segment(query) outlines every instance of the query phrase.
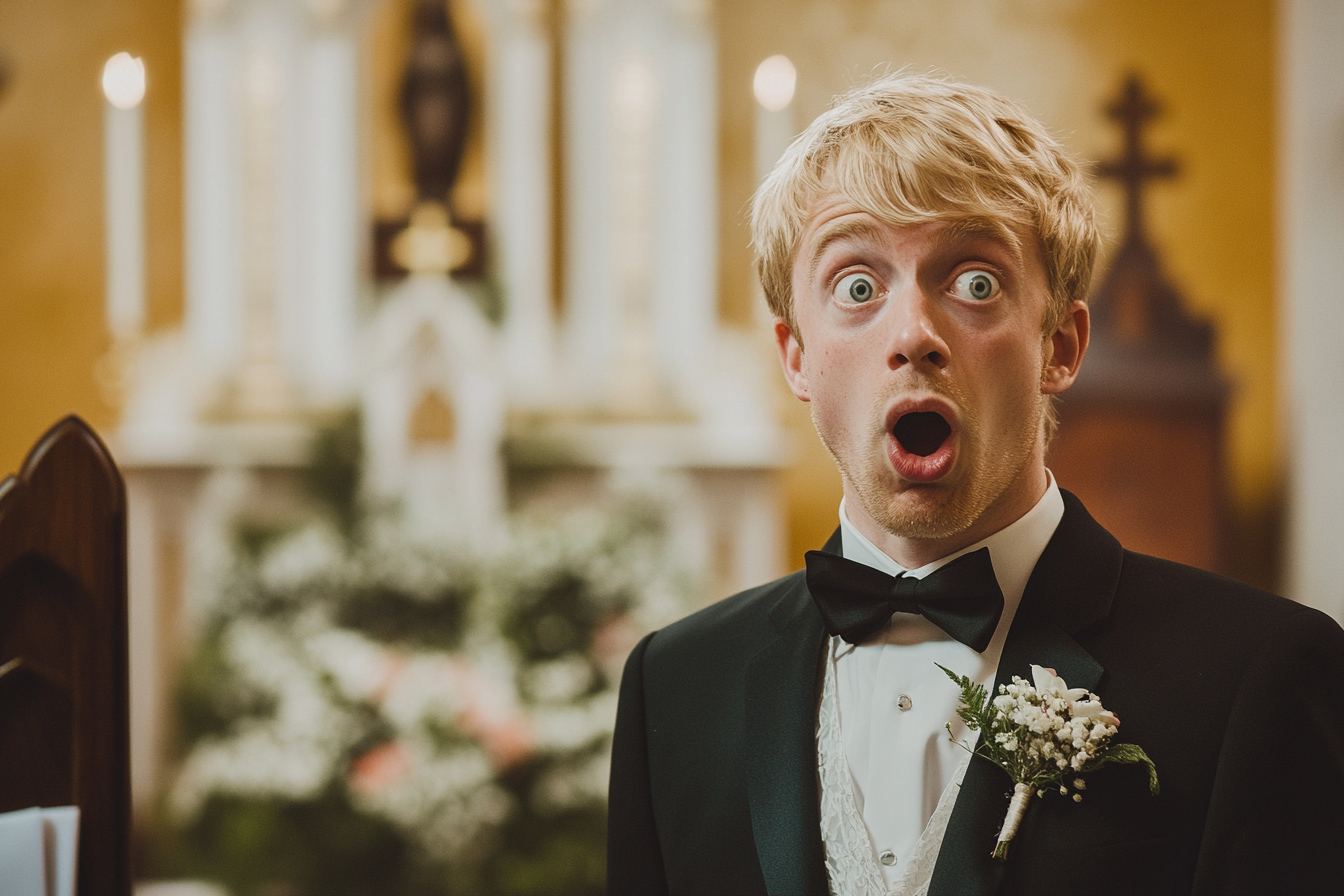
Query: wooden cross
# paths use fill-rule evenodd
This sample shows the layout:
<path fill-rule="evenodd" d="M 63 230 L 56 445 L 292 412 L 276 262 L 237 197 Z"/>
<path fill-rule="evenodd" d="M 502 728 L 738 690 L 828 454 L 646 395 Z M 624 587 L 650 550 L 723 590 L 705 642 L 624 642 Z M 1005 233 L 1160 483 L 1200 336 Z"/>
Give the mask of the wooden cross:
<path fill-rule="evenodd" d="M 1101 177 L 1118 180 L 1126 191 L 1126 239 L 1141 238 L 1144 230 L 1143 207 L 1143 191 L 1147 181 L 1174 176 L 1180 168 L 1174 157 L 1154 158 L 1147 156 L 1144 150 L 1142 130 L 1145 124 L 1160 113 L 1162 107 L 1147 93 L 1137 74 L 1130 74 L 1122 86 L 1120 96 L 1105 107 L 1107 116 L 1118 122 L 1124 130 L 1125 142 L 1123 154 L 1119 159 L 1099 163 L 1095 169 Z"/>

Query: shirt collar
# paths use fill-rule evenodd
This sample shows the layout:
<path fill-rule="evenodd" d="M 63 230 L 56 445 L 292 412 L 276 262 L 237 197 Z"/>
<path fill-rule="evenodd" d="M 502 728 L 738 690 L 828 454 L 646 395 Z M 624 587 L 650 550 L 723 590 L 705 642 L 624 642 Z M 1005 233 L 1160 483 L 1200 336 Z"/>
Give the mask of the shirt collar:
<path fill-rule="evenodd" d="M 1005 609 L 1015 610 L 1036 563 L 1049 541 L 1063 516 L 1064 506 L 1060 491 L 1052 473 L 1047 469 L 1049 483 L 1045 492 L 1032 509 L 1014 522 L 976 543 L 916 569 L 907 570 L 874 545 L 848 519 L 842 498 L 839 514 L 843 556 L 893 576 L 906 574 L 921 579 L 959 556 L 988 546 L 995 574 L 1005 599 Z"/>

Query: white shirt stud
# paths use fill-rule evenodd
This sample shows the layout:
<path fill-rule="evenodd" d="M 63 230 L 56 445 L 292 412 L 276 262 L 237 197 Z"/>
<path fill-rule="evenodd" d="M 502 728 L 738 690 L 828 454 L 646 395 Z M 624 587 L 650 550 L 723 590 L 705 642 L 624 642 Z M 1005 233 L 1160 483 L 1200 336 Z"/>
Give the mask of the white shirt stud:
<path fill-rule="evenodd" d="M 879 860 L 883 865 L 890 866 L 894 865 L 898 859 L 892 850 L 884 850 L 879 855 Z"/>
<path fill-rule="evenodd" d="M 912 703 L 911 699 L 908 695 L 902 694 L 897 698 L 897 706 L 901 712 L 909 711 L 912 707 Z"/>

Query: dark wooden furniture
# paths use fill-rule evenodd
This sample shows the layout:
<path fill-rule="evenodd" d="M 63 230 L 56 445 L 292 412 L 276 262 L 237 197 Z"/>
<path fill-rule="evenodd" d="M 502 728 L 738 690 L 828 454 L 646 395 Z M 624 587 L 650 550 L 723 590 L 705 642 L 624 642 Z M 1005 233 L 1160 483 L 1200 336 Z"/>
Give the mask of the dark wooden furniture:
<path fill-rule="evenodd" d="M 1079 379 L 1060 401 L 1060 429 L 1047 461 L 1063 486 L 1076 493 L 1096 518 L 1131 549 L 1217 571 L 1226 571 L 1223 434 L 1228 385 L 1215 363 L 1212 327 L 1189 314 L 1178 291 L 1166 278 L 1159 255 L 1146 233 L 1143 211 L 1144 188 L 1150 180 L 1173 177 L 1179 169 L 1174 159 L 1149 157 L 1142 144 L 1142 126 L 1160 110 L 1136 76 L 1129 77 L 1106 112 L 1124 128 L 1125 145 L 1121 157 L 1098 166 L 1098 174 L 1121 182 L 1126 196 L 1126 234 L 1093 295 L 1091 343 Z"/>
<path fill-rule="evenodd" d="M 71 415 L 55 425 L 33 448 L 19 473 L 0 482 L 0 811 L 72 804 L 80 806 L 78 892 L 83 896 L 129 896 L 130 775 L 129 770 L 126 514 L 123 481 L 105 446 L 83 420 Z"/>

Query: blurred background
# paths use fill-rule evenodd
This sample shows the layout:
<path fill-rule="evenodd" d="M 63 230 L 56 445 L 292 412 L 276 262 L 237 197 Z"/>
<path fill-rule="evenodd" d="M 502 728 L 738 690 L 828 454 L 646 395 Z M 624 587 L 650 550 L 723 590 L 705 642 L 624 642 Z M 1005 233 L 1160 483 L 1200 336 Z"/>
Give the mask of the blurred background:
<path fill-rule="evenodd" d="M 5 0 L 0 5 L 0 470 L 15 470 L 46 427 L 76 411 L 103 433 L 128 480 L 136 862 L 144 893 L 601 893 L 606 760 L 621 663 L 639 636 L 707 603 L 795 568 L 835 528 L 839 476 L 779 376 L 744 224 L 751 193 L 789 141 L 845 88 L 895 68 L 943 72 L 1020 100 L 1091 166 L 1108 241 L 1094 290 L 1096 334 L 1081 383 L 1064 400 L 1050 467 L 1127 546 L 1224 572 L 1344 617 L 1344 482 L 1335 447 L 1344 432 L 1344 306 L 1333 293 L 1344 243 L 1344 8 L 1327 0 L 377 0 Z"/>

